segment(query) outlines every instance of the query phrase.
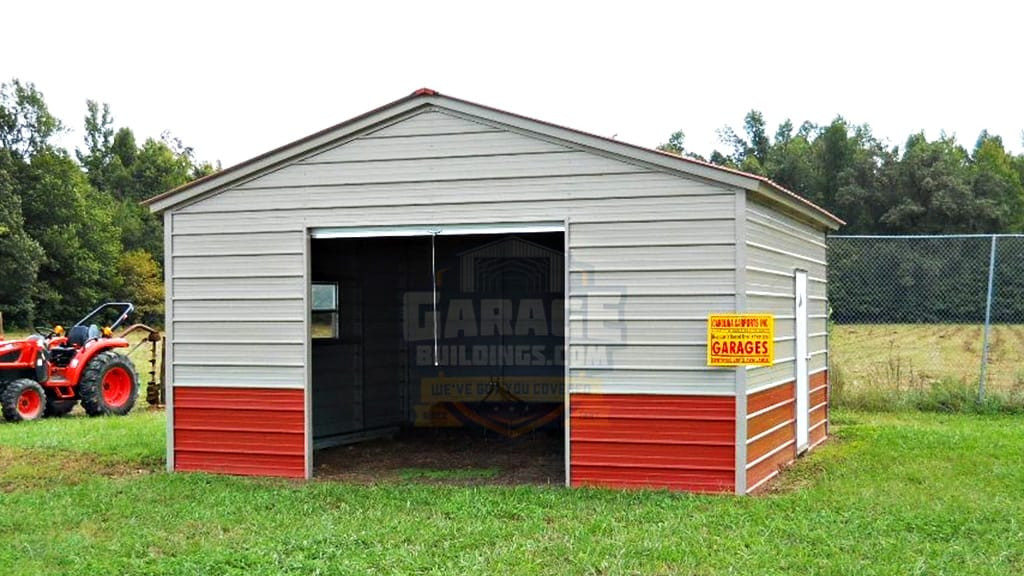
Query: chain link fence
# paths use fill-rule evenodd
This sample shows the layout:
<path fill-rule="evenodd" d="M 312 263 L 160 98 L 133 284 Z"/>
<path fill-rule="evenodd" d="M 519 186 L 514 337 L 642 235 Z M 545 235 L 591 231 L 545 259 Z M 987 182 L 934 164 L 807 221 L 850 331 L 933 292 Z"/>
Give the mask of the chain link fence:
<path fill-rule="evenodd" d="M 937 236 L 831 236 L 828 240 L 831 321 L 832 380 L 844 393 L 857 395 L 872 392 L 933 390 L 938 386 L 972 387 L 980 401 L 993 394 L 1001 398 L 1024 397 L 1024 235 L 945 235 Z"/>

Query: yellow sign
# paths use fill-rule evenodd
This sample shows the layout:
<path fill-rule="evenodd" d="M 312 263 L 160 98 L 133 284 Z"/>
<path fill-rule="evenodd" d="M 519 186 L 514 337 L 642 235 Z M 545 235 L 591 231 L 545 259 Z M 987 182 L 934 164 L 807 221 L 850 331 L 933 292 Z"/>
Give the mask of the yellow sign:
<path fill-rule="evenodd" d="M 707 339 L 707 362 L 709 366 L 772 365 L 774 360 L 774 317 L 770 314 L 713 314 L 708 316 Z"/>

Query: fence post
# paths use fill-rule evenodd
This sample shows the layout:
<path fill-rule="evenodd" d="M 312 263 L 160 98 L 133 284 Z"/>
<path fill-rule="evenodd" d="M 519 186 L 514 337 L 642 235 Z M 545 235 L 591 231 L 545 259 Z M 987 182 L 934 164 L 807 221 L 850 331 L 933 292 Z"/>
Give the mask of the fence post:
<path fill-rule="evenodd" d="M 989 349 L 989 343 L 991 312 L 993 297 L 994 277 L 996 261 L 996 256 L 997 236 L 992 234 L 991 244 L 986 306 L 984 330 L 983 335 L 983 343 L 978 396 L 979 402 L 984 401 L 985 393 L 986 373 Z"/>

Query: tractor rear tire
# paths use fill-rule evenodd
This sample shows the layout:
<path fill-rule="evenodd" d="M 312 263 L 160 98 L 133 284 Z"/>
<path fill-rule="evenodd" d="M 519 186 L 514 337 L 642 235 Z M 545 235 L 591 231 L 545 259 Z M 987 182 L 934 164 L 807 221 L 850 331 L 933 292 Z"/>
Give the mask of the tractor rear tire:
<path fill-rule="evenodd" d="M 132 361 L 125 356 L 108 350 L 99 353 L 88 362 L 79 381 L 78 394 L 83 408 L 89 416 L 112 415 L 127 415 L 135 404 L 138 394 L 138 379 Z"/>
<path fill-rule="evenodd" d="M 77 402 L 77 398 L 59 398 L 51 390 L 46 389 L 46 401 L 44 414 L 49 417 L 59 417 L 67 415 L 75 406 Z"/>
<path fill-rule="evenodd" d="M 41 418 L 44 414 L 46 398 L 43 388 L 34 380 L 27 378 L 20 378 L 7 383 L 0 393 L 0 405 L 4 419 L 13 422 L 35 420 Z"/>

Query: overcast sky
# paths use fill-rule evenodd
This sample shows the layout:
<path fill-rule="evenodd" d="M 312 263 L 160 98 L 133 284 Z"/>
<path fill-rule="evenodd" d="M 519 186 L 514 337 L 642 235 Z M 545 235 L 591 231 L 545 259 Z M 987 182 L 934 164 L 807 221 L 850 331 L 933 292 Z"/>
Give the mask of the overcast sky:
<path fill-rule="evenodd" d="M 1016 2 L 784 1 L 629 2 L 488 1 L 230 2 L 52 2 L 38 0 L 4 4 L 0 80 L 34 81 L 55 113 L 73 131 L 60 142 L 70 149 L 81 145 L 86 98 L 109 103 L 117 126 L 130 126 L 140 140 L 168 130 L 195 149 L 198 158 L 231 165 L 389 102 L 425 86 L 445 94 L 640 145 L 655 147 L 677 129 L 685 130 L 687 149 L 706 155 L 718 146 L 716 130 L 726 124 L 739 128 L 749 109 L 762 110 L 771 131 L 784 119 L 827 123 L 838 114 L 855 123 L 870 123 L 877 137 L 900 146 L 910 133 L 922 130 L 932 139 L 944 129 L 970 148 L 983 128 L 1002 136 L 1008 148 L 1020 153 L 1023 124 L 1021 25 L 1024 10 Z"/>

